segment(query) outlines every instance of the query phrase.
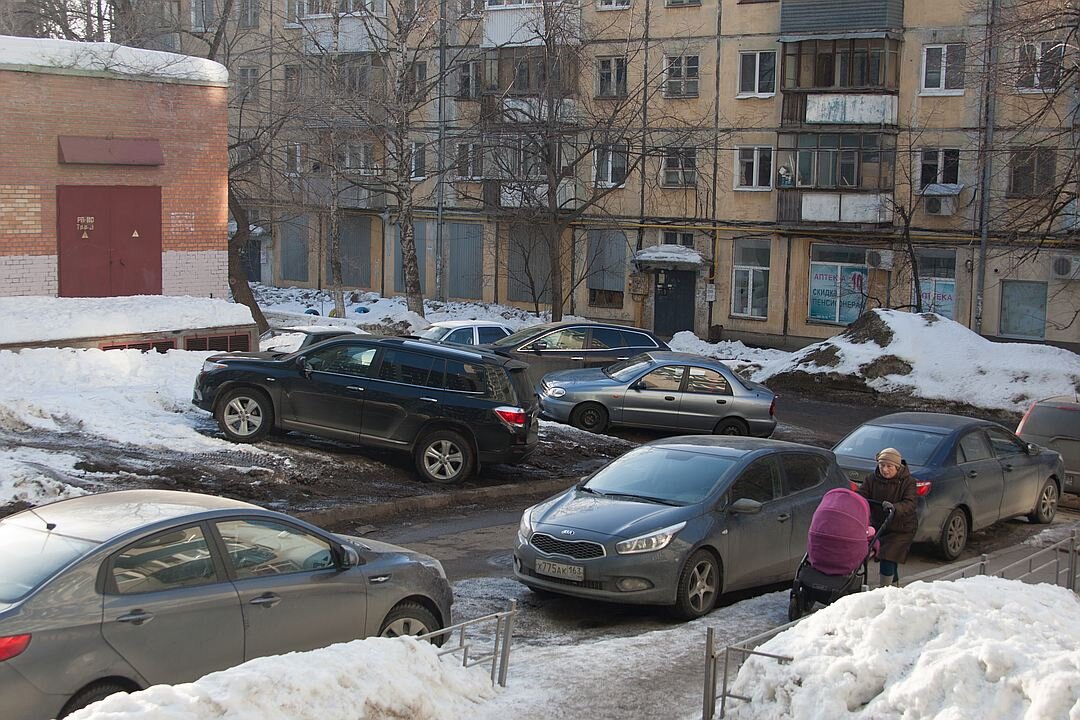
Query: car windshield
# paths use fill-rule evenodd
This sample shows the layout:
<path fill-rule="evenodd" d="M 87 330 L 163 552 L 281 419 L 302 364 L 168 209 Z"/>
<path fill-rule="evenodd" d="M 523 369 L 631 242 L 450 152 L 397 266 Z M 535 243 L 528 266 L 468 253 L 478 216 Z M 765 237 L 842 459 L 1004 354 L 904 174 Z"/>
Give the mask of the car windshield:
<path fill-rule="evenodd" d="M 85 554 L 98 545 L 93 542 L 65 536 L 42 528 L 27 527 L 14 522 L 0 523 L 0 551 L 5 559 L 0 565 L 0 602 L 10 603 L 21 599 L 74 560 Z"/>
<path fill-rule="evenodd" d="M 603 368 L 603 372 L 608 376 L 621 382 L 628 382 L 648 367 L 652 361 L 649 355 L 641 354 L 630 358 L 626 360 L 620 361 Z"/>
<path fill-rule="evenodd" d="M 873 460 L 882 449 L 890 447 L 898 450 L 908 465 L 924 466 L 940 445 L 946 436 L 946 432 L 934 432 L 868 424 L 857 429 L 841 441 L 833 450 L 838 455 Z"/>
<path fill-rule="evenodd" d="M 548 329 L 551 325 L 536 325 L 524 328 L 510 335 L 491 343 L 495 346 L 502 347 L 512 346 L 526 341 L 536 335 L 540 334 Z"/>
<path fill-rule="evenodd" d="M 436 326 L 431 326 L 418 334 L 418 337 L 431 340 L 437 341 L 441 339 L 449 332 L 448 328 Z"/>
<path fill-rule="evenodd" d="M 634 497 L 666 504 L 688 505 L 703 501 L 721 481 L 735 463 L 735 459 L 711 454 L 664 447 L 646 446 L 628 452 L 599 471 L 583 484 L 582 488 L 597 494 Z"/>

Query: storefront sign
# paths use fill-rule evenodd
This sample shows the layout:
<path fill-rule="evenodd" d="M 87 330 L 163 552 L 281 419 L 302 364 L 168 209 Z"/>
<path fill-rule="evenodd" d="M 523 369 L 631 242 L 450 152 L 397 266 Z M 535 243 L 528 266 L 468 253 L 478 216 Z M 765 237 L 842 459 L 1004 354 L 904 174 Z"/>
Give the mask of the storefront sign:
<path fill-rule="evenodd" d="M 920 286 L 923 310 L 927 312 L 934 312 L 955 320 L 955 280 L 950 279 L 920 278 Z"/>
<path fill-rule="evenodd" d="M 810 319 L 825 322 L 847 324 L 857 319 L 865 307 L 867 290 L 867 267 L 861 266 L 827 263 L 811 263 L 809 314 Z"/>

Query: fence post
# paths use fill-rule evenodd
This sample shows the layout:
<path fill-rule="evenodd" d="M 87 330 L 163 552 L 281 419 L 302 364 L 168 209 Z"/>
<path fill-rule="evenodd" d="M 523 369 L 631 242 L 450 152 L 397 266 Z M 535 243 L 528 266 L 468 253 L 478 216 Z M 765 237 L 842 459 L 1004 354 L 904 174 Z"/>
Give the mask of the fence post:
<path fill-rule="evenodd" d="M 513 625 L 517 610 L 517 604 L 516 600 L 510 600 L 509 612 L 505 619 L 505 624 L 503 629 L 504 635 L 501 650 L 501 656 L 499 662 L 499 674 L 498 681 L 500 686 L 505 687 L 507 683 L 507 677 L 512 637 Z"/>
<path fill-rule="evenodd" d="M 1072 591 L 1076 592 L 1077 556 L 1077 531 L 1075 528 L 1070 531 L 1069 558 L 1068 566 L 1069 570 L 1069 575 L 1067 584 L 1067 588 Z"/>
<path fill-rule="evenodd" d="M 715 704 L 716 688 L 714 648 L 715 636 L 714 627 L 707 628 L 705 656 L 706 660 L 702 720 L 712 720 L 715 712 Z"/>
<path fill-rule="evenodd" d="M 980 557 L 979 568 L 978 575 L 987 575 L 988 555 L 984 553 Z"/>

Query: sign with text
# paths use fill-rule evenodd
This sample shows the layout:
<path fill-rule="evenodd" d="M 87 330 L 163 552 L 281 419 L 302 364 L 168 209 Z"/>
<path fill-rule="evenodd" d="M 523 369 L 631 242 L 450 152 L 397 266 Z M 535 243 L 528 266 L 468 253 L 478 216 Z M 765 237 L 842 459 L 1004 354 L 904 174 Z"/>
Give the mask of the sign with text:
<path fill-rule="evenodd" d="M 811 263 L 809 310 L 809 319 L 825 322 L 847 324 L 852 322 L 859 317 L 865 308 L 867 289 L 867 268 L 863 266 L 847 265 L 831 263 Z"/>

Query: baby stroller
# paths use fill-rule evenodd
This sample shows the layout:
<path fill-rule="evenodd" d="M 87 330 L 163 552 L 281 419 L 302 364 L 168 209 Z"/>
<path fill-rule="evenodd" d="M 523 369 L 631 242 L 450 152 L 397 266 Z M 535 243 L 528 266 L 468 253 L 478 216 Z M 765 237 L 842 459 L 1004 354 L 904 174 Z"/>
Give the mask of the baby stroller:
<path fill-rule="evenodd" d="M 892 508 L 885 512 L 876 501 L 874 515 L 882 517 L 880 524 L 871 525 L 870 501 L 852 490 L 837 488 L 827 492 L 813 515 L 808 535 L 807 552 L 797 570 L 790 596 L 788 615 L 791 621 L 797 620 L 811 610 L 816 603 L 829 604 L 844 596 L 861 590 L 867 576 L 867 565 L 875 546 L 875 540 L 887 526 L 892 517 Z"/>

